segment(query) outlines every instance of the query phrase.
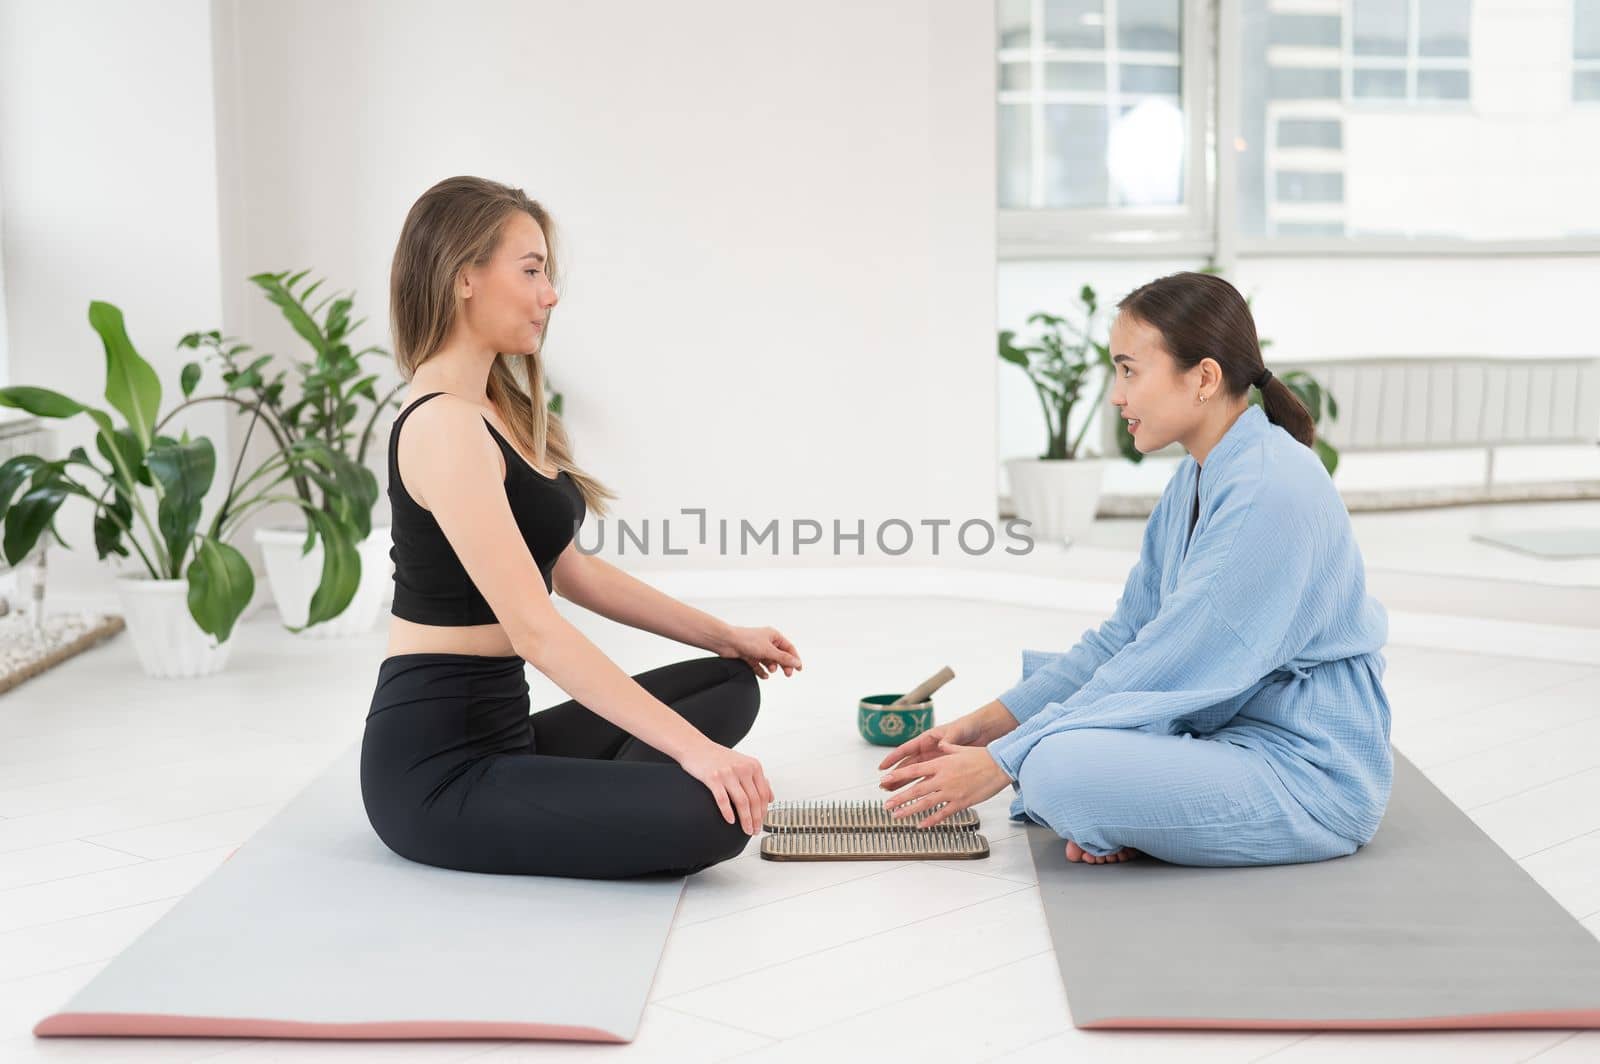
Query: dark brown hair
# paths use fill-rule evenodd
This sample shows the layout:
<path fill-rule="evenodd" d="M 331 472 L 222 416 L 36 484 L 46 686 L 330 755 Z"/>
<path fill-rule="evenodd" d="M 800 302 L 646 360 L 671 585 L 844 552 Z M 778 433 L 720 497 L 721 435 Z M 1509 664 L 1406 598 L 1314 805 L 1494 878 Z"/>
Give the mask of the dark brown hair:
<path fill-rule="evenodd" d="M 1116 304 L 1121 311 L 1159 331 L 1164 347 L 1181 372 L 1191 370 L 1209 356 L 1221 367 L 1227 393 L 1233 397 L 1244 397 L 1265 368 L 1256 328 L 1246 301 L 1231 283 L 1215 275 L 1195 272 L 1181 272 L 1154 280 L 1134 290 Z M 1274 375 L 1262 391 L 1262 405 L 1268 420 L 1285 428 L 1295 439 L 1310 448 L 1315 440 L 1315 426 L 1310 413 L 1295 393 Z"/>

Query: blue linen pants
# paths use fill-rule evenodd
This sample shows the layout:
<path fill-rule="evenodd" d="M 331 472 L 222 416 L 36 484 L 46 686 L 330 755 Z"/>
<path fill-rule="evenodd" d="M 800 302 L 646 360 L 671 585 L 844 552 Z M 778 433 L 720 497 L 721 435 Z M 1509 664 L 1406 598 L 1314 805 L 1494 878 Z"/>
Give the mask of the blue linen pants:
<path fill-rule="evenodd" d="M 1025 817 L 1050 828 L 1094 856 L 1105 856 L 1128 846 L 1175 865 L 1234 866 L 1311 862 L 1348 855 L 1359 847 L 1316 821 L 1285 787 L 1264 753 L 1228 741 L 1226 727 L 1208 736 L 1160 734 L 1138 730 L 1085 728 L 1048 735 L 1027 755 L 1020 768 L 1012 819 Z"/>

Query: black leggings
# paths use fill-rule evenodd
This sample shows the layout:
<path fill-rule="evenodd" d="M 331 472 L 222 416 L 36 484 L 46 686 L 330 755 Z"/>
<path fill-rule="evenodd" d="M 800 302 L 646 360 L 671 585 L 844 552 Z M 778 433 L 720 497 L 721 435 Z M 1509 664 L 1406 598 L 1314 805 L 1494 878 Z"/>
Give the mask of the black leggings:
<path fill-rule="evenodd" d="M 475 872 L 617 879 L 655 873 L 687 875 L 740 854 L 749 840 L 737 823 L 727 824 L 708 789 L 669 758 L 573 700 L 529 715 L 529 691 L 522 657 L 415 652 L 388 657 L 381 665 L 361 747 L 361 790 L 369 821 L 382 841 L 399 856 L 434 866 Z M 738 659 L 702 658 L 667 665 L 635 676 L 636 681 L 714 741 L 731 747 L 750 731 L 760 697 L 751 667 Z"/>

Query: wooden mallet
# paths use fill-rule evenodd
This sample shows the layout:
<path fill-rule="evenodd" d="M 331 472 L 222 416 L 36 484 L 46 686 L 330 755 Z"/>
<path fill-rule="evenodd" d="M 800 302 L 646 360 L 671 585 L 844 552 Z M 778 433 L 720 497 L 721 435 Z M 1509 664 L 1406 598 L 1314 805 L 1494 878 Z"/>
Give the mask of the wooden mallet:
<path fill-rule="evenodd" d="M 953 678 L 955 674 L 950 667 L 945 666 L 912 690 L 889 704 L 888 708 L 918 704 L 928 700 L 933 693 Z"/>

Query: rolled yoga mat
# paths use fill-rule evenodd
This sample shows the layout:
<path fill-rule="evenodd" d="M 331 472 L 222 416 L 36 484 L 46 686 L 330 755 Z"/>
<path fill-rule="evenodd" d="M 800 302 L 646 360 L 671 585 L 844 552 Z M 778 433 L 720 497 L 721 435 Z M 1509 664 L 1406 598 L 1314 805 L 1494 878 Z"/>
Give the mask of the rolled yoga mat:
<path fill-rule="evenodd" d="M 1054 831 L 1030 823 L 1027 830 L 1049 929 L 1074 1023 L 1081 1028 L 1351 1029 L 1544 1028 L 1600 1027 L 1600 943 L 1406 759 L 1397 753 L 1391 803 L 1374 841 L 1348 857 L 1310 864 L 1236 868 L 1187 868 L 1146 858 L 1106 865 L 1070 864 Z"/>
<path fill-rule="evenodd" d="M 466 873 L 413 863 L 387 850 L 368 823 L 359 793 L 359 744 L 344 755 L 55 1013 L 36 1024 L 35 1035 L 227 1036 L 310 1039 L 557 1039 L 622 1042 L 634 1039 L 685 880 L 666 876 L 616 881 Z"/>

